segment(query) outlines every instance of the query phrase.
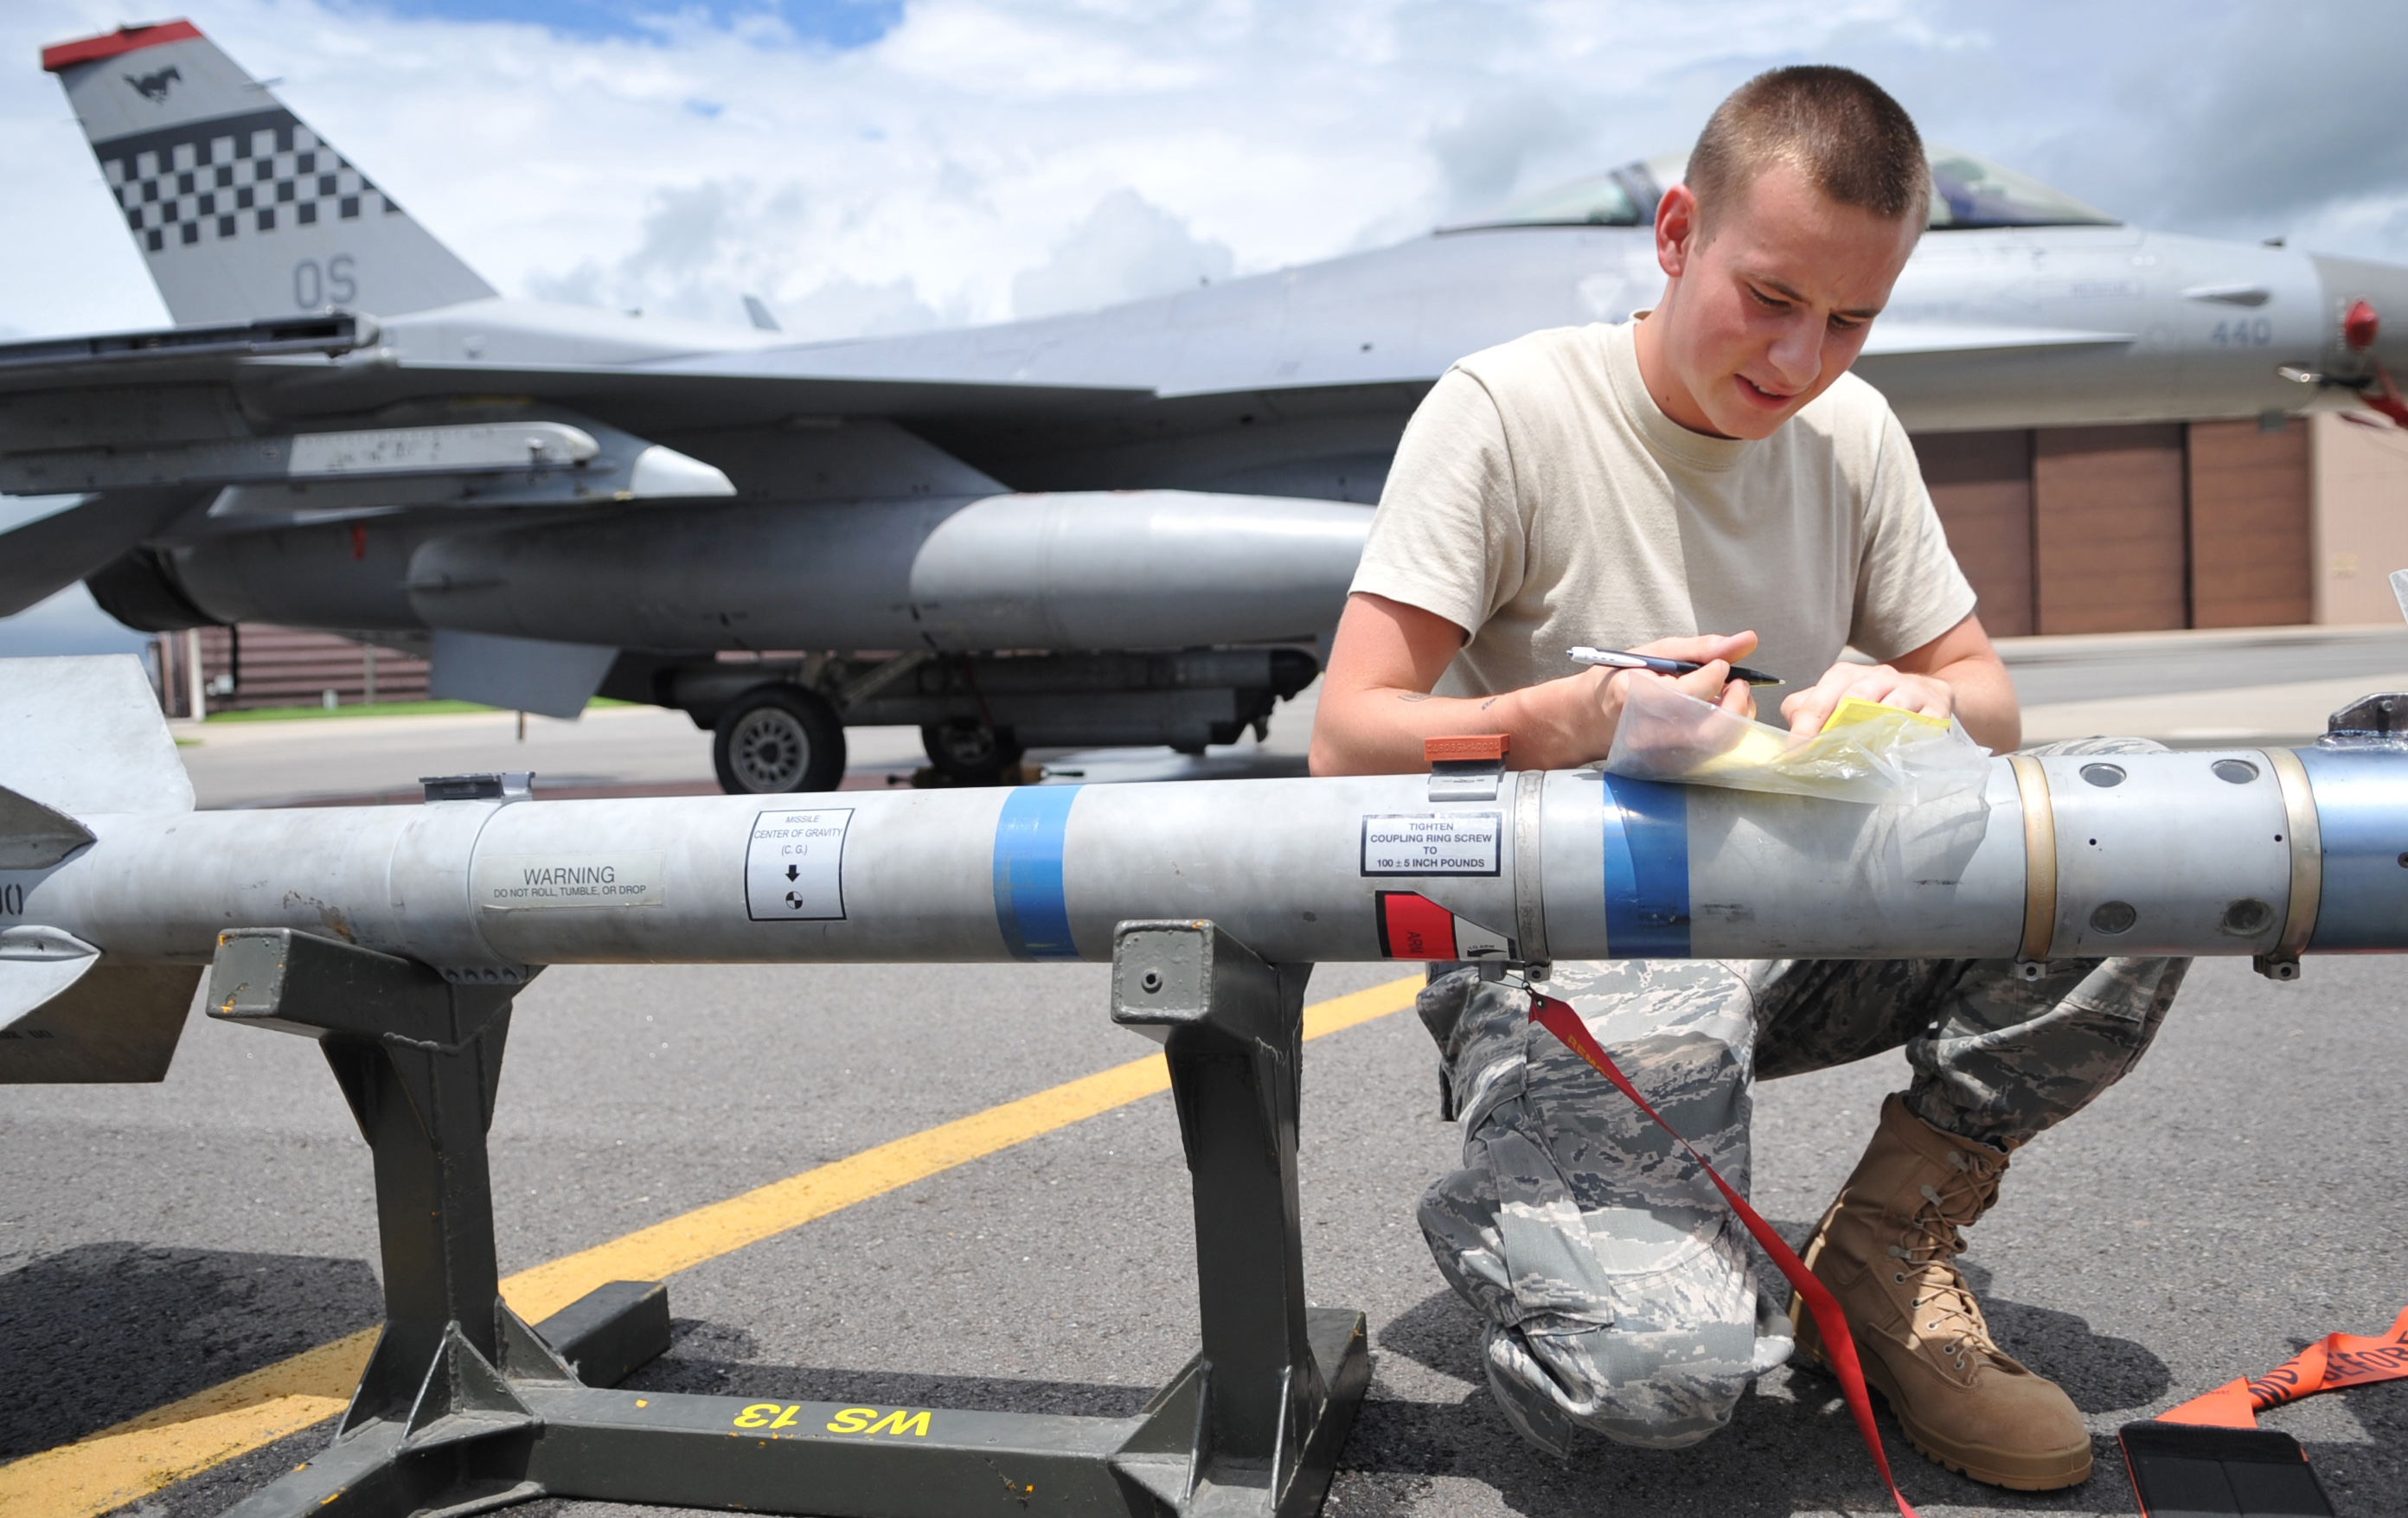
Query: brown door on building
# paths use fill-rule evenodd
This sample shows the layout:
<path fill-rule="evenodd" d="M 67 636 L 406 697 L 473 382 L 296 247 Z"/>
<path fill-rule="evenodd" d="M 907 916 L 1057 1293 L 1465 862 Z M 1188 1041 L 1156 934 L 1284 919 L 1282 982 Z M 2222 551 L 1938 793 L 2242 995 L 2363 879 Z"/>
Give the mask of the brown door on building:
<path fill-rule="evenodd" d="M 1978 595 L 1977 613 L 1991 637 L 2027 636 L 2034 631 L 2032 433 L 2019 431 L 1925 434 L 1913 439 L 1923 475 L 1956 560 Z"/>
<path fill-rule="evenodd" d="M 2181 629 L 2188 623 L 2188 543 L 2186 526 L 2184 428 L 2178 424 L 2039 429 L 2034 437 L 2032 479 L 2036 633 L 2054 634 Z"/>
<path fill-rule="evenodd" d="M 2189 426 L 2192 625 L 2200 627 L 2262 626 L 2309 623 L 2314 613 L 2308 424 L 2291 418 L 2280 431 L 2264 432 L 2255 421 L 2196 422 Z"/>

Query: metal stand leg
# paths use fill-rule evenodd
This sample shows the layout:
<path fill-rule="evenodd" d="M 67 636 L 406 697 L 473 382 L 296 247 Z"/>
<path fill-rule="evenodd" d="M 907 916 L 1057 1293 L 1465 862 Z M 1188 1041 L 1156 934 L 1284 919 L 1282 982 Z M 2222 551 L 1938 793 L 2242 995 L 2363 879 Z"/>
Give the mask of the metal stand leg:
<path fill-rule="evenodd" d="M 539 1334 L 499 1302 L 486 1142 L 515 988 L 452 985 L 423 966 L 311 936 L 278 930 L 232 933 L 222 938 L 210 981 L 209 1015 L 317 1038 L 373 1155 L 386 1309 L 385 1326 L 330 1450 L 233 1510 L 247 1518 L 306 1513 L 472 1511 L 542 1494 L 523 1470 L 540 1422 L 512 1387 L 522 1378 L 573 1382 L 578 1365 L 591 1381 L 614 1382 L 668 1347 L 666 1294 L 655 1283 L 613 1282 L 549 1320 Z"/>
<path fill-rule="evenodd" d="M 374 1153 L 389 1321 L 331 1448 L 233 1510 L 241 1518 L 300 1518 L 304 1513 L 468 1515 L 539 1496 L 868 1518 L 1046 1511 L 1292 1518 L 1317 1511 L 1369 1376 L 1362 1314 L 1304 1305 L 1295 1158 L 1304 967 L 1270 967 L 1207 923 L 1125 924 L 1116 938 L 1114 1019 L 1159 1033 L 1167 1046 L 1196 1200 L 1203 1350 L 1135 1419 L 1110 1419 L 776 1402 L 607 1389 L 667 1344 L 666 1293 L 652 1283 L 614 1283 L 531 1329 L 497 1300 L 485 1141 L 510 1009 L 503 988 L 452 985 L 414 963 L 284 930 L 239 931 L 222 938 L 211 983 L 211 1015 L 318 1037 Z"/>
<path fill-rule="evenodd" d="M 1203 1351 L 1150 1406 L 1148 1428 L 1126 1447 L 1119 1466 L 1186 1514 L 1317 1512 L 1369 1377 L 1362 1313 L 1350 1310 L 1308 1308 L 1304 1297 L 1297 1165 L 1303 994 L 1311 967 L 1268 966 L 1209 922 L 1123 924 L 1115 938 L 1113 1020 L 1164 1036 L 1194 1192 Z"/>

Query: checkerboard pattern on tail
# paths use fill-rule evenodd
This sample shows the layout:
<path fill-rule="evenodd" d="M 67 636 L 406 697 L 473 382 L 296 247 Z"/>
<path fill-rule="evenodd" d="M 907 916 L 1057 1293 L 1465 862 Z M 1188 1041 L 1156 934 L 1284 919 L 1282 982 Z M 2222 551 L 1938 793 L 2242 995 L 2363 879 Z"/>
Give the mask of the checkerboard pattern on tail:
<path fill-rule="evenodd" d="M 277 109 L 199 122 L 93 145 L 108 183 L 142 247 L 156 254 L 169 245 L 272 234 L 280 229 L 401 212 L 398 205 L 287 110 Z"/>

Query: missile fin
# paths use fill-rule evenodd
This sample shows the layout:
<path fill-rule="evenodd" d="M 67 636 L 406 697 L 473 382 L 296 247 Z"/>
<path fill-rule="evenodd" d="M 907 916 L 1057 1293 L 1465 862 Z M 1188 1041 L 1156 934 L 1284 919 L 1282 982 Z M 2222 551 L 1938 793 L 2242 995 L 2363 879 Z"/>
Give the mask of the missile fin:
<path fill-rule="evenodd" d="M 94 835 L 74 819 L 0 785 L 0 869 L 43 869 L 59 863 L 81 847 L 94 841 Z M 12 930 L 0 931 L 0 958 L 6 958 L 6 933 Z"/>
<path fill-rule="evenodd" d="M 0 1031 L 7 1028 L 64 993 L 98 962 L 99 950 L 57 928 L 28 924 L 0 930 Z"/>
<path fill-rule="evenodd" d="M 195 797 L 143 665 L 131 654 L 12 659 L 0 678 L 0 785 L 59 817 L 80 818 L 107 814 L 148 814 L 192 811 Z M 0 868 L 43 867 L 0 859 Z"/>
<path fill-rule="evenodd" d="M 0 1016 L 9 1019 L 0 1029 L 0 1084 L 157 1081 L 165 1078 L 202 972 L 199 966 L 124 963 L 106 956 L 64 934 L 55 935 L 65 943 L 42 946 L 60 952 L 45 958 L 35 945 L 0 947 Z M 64 952 L 67 944 L 85 951 L 79 955 Z M 21 1008 L 21 1000 L 31 995 L 41 998 Z"/>

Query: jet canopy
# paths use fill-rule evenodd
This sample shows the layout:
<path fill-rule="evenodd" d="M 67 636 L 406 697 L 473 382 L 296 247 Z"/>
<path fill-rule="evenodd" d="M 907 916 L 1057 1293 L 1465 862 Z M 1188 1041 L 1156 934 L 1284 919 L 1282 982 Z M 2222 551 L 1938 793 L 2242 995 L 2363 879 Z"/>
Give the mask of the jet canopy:
<path fill-rule="evenodd" d="M 1930 229 L 2117 224 L 2115 219 L 2023 173 L 1985 159 L 1937 144 L 1926 144 L 1933 179 L 1933 193 L 1928 225 Z"/>
<path fill-rule="evenodd" d="M 2014 169 L 1940 144 L 1926 144 L 1933 182 L 1928 227 L 1938 230 L 2028 226 L 2114 225 L 2116 219 Z M 1479 218 L 1440 228 L 1445 232 L 1519 226 L 1637 226 L 1651 223 L 1663 188 L 1682 181 L 1686 168 L 1685 152 L 1654 157 L 1515 199 Z"/>

